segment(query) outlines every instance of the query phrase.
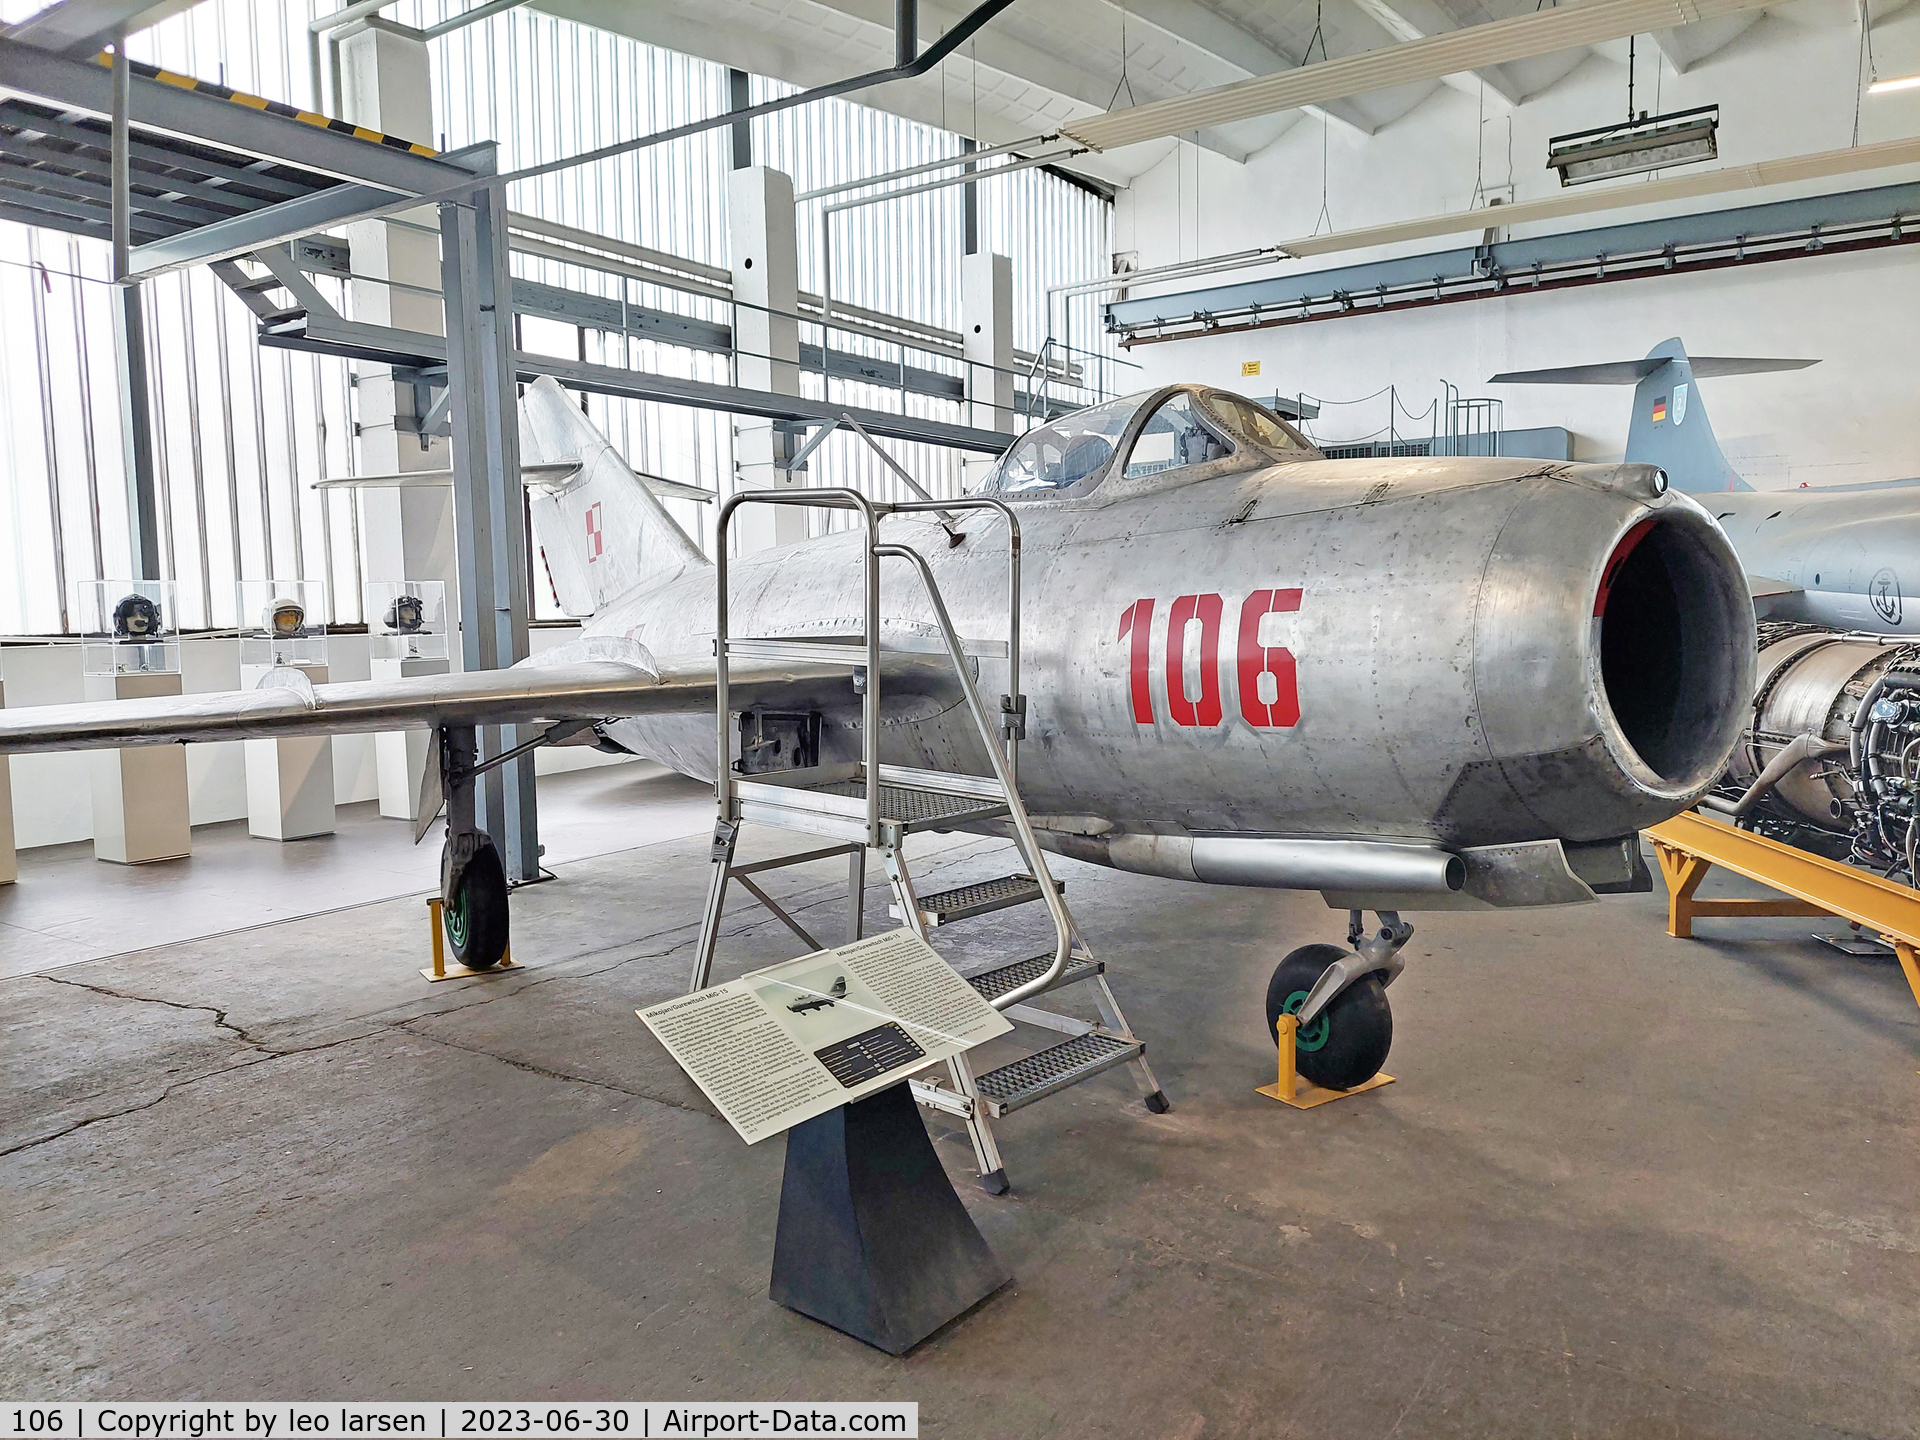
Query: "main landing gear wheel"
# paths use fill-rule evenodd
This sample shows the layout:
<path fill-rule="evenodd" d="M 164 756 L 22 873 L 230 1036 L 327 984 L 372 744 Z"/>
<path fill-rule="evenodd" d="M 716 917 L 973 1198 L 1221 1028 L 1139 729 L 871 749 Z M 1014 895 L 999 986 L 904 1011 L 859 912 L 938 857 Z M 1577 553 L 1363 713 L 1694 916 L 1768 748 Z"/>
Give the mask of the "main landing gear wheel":
<path fill-rule="evenodd" d="M 454 959 L 471 970 L 486 970 L 497 964 L 506 954 L 508 943 L 508 884 L 498 852 L 484 835 L 449 835 L 443 850 L 443 929 Z"/>
<path fill-rule="evenodd" d="M 1384 1065 L 1392 1040 L 1392 1018 L 1381 975 L 1374 971 L 1344 988 L 1311 1024 L 1296 1032 L 1296 1071 L 1311 1084 L 1330 1089 L 1349 1090 L 1372 1078 Z M 1266 1009 L 1269 1035 L 1277 1041 L 1279 1016 L 1299 1013 L 1314 985 L 1328 966 L 1347 957 L 1349 952 L 1332 944 L 1312 944 L 1291 951 L 1276 968 L 1268 986 Z"/>

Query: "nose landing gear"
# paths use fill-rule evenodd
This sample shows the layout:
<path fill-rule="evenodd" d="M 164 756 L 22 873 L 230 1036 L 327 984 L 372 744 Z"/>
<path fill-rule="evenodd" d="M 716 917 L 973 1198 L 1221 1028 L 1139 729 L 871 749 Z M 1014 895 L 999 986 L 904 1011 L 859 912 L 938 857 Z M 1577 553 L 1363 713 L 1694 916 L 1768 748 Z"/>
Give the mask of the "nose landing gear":
<path fill-rule="evenodd" d="M 1392 1016 L 1384 990 L 1405 966 L 1401 951 L 1414 930 L 1393 911 L 1378 912 L 1382 927 L 1374 934 L 1366 933 L 1360 910 L 1350 912 L 1349 952 L 1325 943 L 1299 947 L 1282 959 L 1269 982 L 1266 1004 L 1268 1034 L 1277 1037 L 1279 1016 L 1292 1013 L 1300 1019 L 1295 1045 L 1297 1072 L 1310 1083 L 1330 1090 L 1350 1090 L 1372 1078 L 1384 1066 L 1392 1041 Z"/>

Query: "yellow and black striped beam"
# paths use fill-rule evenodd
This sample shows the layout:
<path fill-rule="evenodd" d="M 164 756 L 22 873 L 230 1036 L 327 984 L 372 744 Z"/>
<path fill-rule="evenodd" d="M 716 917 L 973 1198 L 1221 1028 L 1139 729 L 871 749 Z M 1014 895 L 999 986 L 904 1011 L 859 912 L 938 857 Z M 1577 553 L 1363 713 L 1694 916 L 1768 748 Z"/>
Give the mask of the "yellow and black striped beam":
<path fill-rule="evenodd" d="M 172 72 L 150 64 L 129 60 L 129 68 L 133 73 L 174 87 L 212 96 L 254 109 L 427 158 L 437 158 L 438 152 L 426 146 L 282 103 L 238 91 L 220 84 Z M 113 56 L 104 50 L 95 58 L 98 64 L 111 69 Z"/>

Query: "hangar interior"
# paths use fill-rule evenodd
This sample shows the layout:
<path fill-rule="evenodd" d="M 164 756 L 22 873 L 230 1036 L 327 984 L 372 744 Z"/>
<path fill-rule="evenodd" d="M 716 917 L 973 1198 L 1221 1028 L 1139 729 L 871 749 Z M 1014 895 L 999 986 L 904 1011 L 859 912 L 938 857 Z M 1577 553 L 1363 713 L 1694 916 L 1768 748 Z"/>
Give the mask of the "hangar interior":
<path fill-rule="evenodd" d="M 1920 4 L 1837 0 L 986 0 L 357 0 L 0 0 L 0 983 L 8 1056 L 0 1145 L 10 1216 L 0 1394 L 51 1398 L 915 1401 L 925 1434 L 1913 1436 L 1920 1408 L 1920 371 Z M 743 985 L 836 1093 L 760 1132 L 671 1022 L 675 1002 Z M 959 990 L 935 1024 L 853 964 L 892 935 Z M 847 949 L 837 986 L 776 1007 L 761 968 Z M 840 1258 L 805 1186 L 826 1156 L 855 1259 Z M 911 1135 L 858 1130 L 893 1096 Z"/>

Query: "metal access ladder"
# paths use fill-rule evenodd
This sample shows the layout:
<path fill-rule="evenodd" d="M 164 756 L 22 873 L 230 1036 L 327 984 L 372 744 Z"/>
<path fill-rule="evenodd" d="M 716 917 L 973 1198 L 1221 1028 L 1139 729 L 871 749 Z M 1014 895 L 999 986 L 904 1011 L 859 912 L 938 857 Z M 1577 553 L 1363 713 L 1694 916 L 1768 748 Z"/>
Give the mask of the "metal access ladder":
<path fill-rule="evenodd" d="M 848 940 L 860 939 L 867 851 L 880 851 L 892 893 L 893 913 L 924 938 L 949 925 L 1016 905 L 1040 902 L 1052 923 L 1053 947 L 967 977 L 979 994 L 1013 1020 L 1055 1032 L 1060 1038 L 1012 1062 L 976 1075 L 964 1054 L 946 1062 L 946 1081 L 912 1080 L 915 1099 L 966 1124 L 985 1189 L 998 1195 L 1009 1187 L 990 1121 L 1120 1065 L 1130 1065 L 1149 1109 L 1160 1114 L 1170 1108 L 1145 1059 L 1145 1044 L 1129 1027 L 1098 960 L 1080 934 L 1031 826 L 1017 787 L 1017 749 L 1024 732 L 1025 700 L 1019 688 L 1020 530 L 1011 507 L 992 497 L 881 503 L 849 488 L 743 492 L 724 503 L 716 525 L 717 614 L 718 817 L 711 850 L 712 878 L 689 989 L 708 985 L 729 884 L 736 881 L 813 949 L 826 949 L 752 879 L 758 872 L 845 855 L 849 863 Z M 863 632 L 855 637 L 735 637 L 729 626 L 728 539 L 733 513 L 749 503 L 815 506 L 854 511 L 865 527 Z M 881 645 L 881 561 L 900 560 L 913 570 L 938 622 L 937 646 L 951 661 L 993 773 L 981 776 L 882 764 L 879 748 L 883 659 L 901 648 Z M 864 681 L 861 760 L 742 775 L 735 768 L 729 699 L 729 662 L 746 659 L 841 663 Z M 950 528 L 956 511 L 1004 520 L 1009 533 L 1006 641 L 961 640 L 925 557 L 907 545 L 881 541 L 881 520 L 898 513 L 938 513 Z M 985 825 L 1009 831 L 1025 873 L 919 895 L 903 848 L 910 835 Z M 796 831 L 834 842 L 802 853 L 739 865 L 734 859 L 741 828 L 749 823 Z M 1086 984 L 1100 1019 L 1092 1023 L 1028 1004 L 1042 994 Z M 995 716 L 982 699 L 970 662 L 976 656 L 1006 659 L 1009 687 Z"/>

